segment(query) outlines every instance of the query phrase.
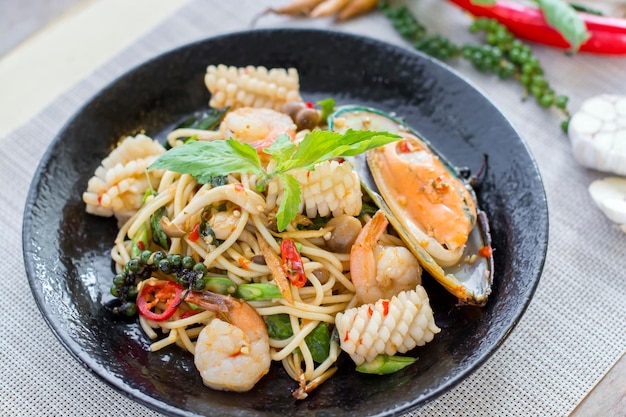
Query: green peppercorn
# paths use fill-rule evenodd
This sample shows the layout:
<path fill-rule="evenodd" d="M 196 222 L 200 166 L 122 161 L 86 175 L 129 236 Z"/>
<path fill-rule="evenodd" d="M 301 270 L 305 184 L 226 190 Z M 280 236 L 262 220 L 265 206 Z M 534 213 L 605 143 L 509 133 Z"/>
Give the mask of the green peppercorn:
<path fill-rule="evenodd" d="M 161 259 L 158 264 L 159 269 L 163 272 L 163 273 L 168 274 L 171 272 L 172 267 L 171 263 L 169 259 L 165 258 L 166 259 Z"/>
<path fill-rule="evenodd" d="M 166 258 L 166 256 L 165 252 L 161 251 L 157 251 L 153 253 L 152 260 L 154 265 L 159 265 L 160 261 Z"/>
<path fill-rule="evenodd" d="M 125 269 L 129 269 L 128 270 L 127 272 L 136 273 L 141 269 L 142 265 L 139 259 L 135 258 L 129 261 L 126 265 Z"/>
<path fill-rule="evenodd" d="M 137 308 L 136 303 L 132 302 L 124 302 L 120 307 L 120 309 L 121 313 L 128 317 L 132 317 L 136 315 L 137 313 Z"/>
<path fill-rule="evenodd" d="M 203 275 L 207 273 L 207 267 L 202 263 L 196 263 L 193 267 L 193 271 L 199 274 L 201 274 Z"/>
<path fill-rule="evenodd" d="M 145 250 L 141 252 L 140 258 L 143 263 L 144 264 L 148 264 L 151 257 L 152 256 L 152 252 L 149 250 Z"/>
<path fill-rule="evenodd" d="M 205 287 L 205 281 L 202 279 L 198 279 L 193 282 L 193 289 L 197 291 L 200 291 L 204 289 Z"/>
<path fill-rule="evenodd" d="M 127 297 L 131 298 L 132 299 L 136 298 L 138 294 L 138 291 L 136 286 L 129 286 L 127 292 Z"/>
<path fill-rule="evenodd" d="M 538 101 L 539 105 L 546 108 L 552 106 L 554 102 L 554 96 L 550 94 L 544 94 L 538 97 Z"/>
<path fill-rule="evenodd" d="M 124 285 L 125 284 L 127 275 L 123 272 L 119 274 L 118 274 L 114 277 L 113 282 L 114 283 L 116 287 L 120 287 Z"/>
<path fill-rule="evenodd" d="M 181 255 L 177 254 L 171 254 L 167 257 L 171 264 L 171 268 L 173 269 L 177 269 L 181 268 L 182 264 L 182 259 Z"/>
<path fill-rule="evenodd" d="M 110 287 L 110 293 L 115 297 L 119 297 L 120 293 L 118 287 L 114 285 Z"/>
<path fill-rule="evenodd" d="M 554 103 L 557 108 L 562 109 L 562 110 L 566 108 L 568 101 L 568 97 L 563 95 L 560 95 L 555 98 L 555 103 Z"/>
<path fill-rule="evenodd" d="M 192 269 L 195 264 L 195 260 L 190 256 L 186 256 L 182 258 L 182 266 L 187 269 Z"/>

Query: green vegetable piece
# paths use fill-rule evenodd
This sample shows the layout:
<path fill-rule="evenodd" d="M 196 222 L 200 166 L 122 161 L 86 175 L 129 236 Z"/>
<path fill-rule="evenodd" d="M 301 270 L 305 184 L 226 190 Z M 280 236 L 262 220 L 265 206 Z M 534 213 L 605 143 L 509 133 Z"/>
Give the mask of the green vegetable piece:
<path fill-rule="evenodd" d="M 329 355 L 330 349 L 330 333 L 328 327 L 328 323 L 324 322 L 320 322 L 311 333 L 310 333 L 305 337 L 305 341 L 311 353 L 313 360 L 318 363 L 322 363 Z"/>
<path fill-rule="evenodd" d="M 335 100 L 331 98 L 327 98 L 316 102 L 316 105 L 320 106 L 321 110 L 321 120 L 327 120 L 328 116 L 333 113 L 335 108 L 336 102 Z"/>
<path fill-rule="evenodd" d="M 376 374 L 380 375 L 394 373 L 412 364 L 417 360 L 416 358 L 397 356 L 391 356 L 383 354 L 379 355 L 370 362 L 365 362 L 355 368 L 358 372 L 372 374 Z"/>
<path fill-rule="evenodd" d="M 203 279 L 205 284 L 204 289 L 212 292 L 217 293 L 224 295 L 229 295 L 236 294 L 237 290 L 237 285 L 232 281 L 228 278 L 224 277 L 207 277 Z"/>
<path fill-rule="evenodd" d="M 144 222 L 137 231 L 132 240 L 131 247 L 131 257 L 134 258 L 140 257 L 144 249 L 148 248 L 149 243 L 148 240 L 148 231 L 147 226 Z"/>
<path fill-rule="evenodd" d="M 270 300 L 283 297 L 276 285 L 265 283 L 253 283 L 251 284 L 240 284 L 234 294 L 235 297 L 248 301 L 261 300 Z"/>
<path fill-rule="evenodd" d="M 198 112 L 193 115 L 182 122 L 177 128 L 190 128 L 204 130 L 213 130 L 217 128 L 228 111 L 229 107 L 218 109 L 212 108 L 208 111 Z"/>
<path fill-rule="evenodd" d="M 563 36 L 570 44 L 572 51 L 578 51 L 579 47 L 591 36 L 583 20 L 577 12 L 566 2 L 562 0 L 537 0 L 549 25 L 553 27 L 560 32 Z"/>
<path fill-rule="evenodd" d="M 150 196 L 157 195 L 151 187 L 147 189 L 142 198 L 142 202 L 141 200 L 142 206 L 146 202 L 148 197 Z M 147 171 L 146 174 L 147 176 Z"/>
<path fill-rule="evenodd" d="M 296 216 L 299 208 L 301 197 L 301 189 L 300 184 L 296 178 L 288 174 L 277 174 L 283 186 L 283 201 L 279 207 L 276 215 L 277 221 L 277 226 L 279 231 L 283 231 Z"/>
<path fill-rule="evenodd" d="M 274 314 L 276 315 L 263 316 L 264 320 L 267 326 L 268 332 L 269 337 L 273 339 L 283 340 L 293 336 L 293 331 L 291 326 L 290 319 L 288 314 Z"/>
<path fill-rule="evenodd" d="M 152 239 L 155 243 L 161 247 L 166 250 L 169 248 L 169 243 L 167 235 L 162 231 L 160 223 L 163 216 L 167 215 L 167 211 L 165 207 L 161 207 L 152 214 L 150 218 L 150 223 L 152 234 Z"/>

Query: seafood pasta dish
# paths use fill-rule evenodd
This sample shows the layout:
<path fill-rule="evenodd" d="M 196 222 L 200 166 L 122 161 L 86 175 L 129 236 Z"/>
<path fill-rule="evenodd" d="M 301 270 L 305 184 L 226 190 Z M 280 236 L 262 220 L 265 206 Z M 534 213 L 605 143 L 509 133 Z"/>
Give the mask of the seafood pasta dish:
<path fill-rule="evenodd" d="M 440 333 L 421 279 L 434 279 L 458 299 L 460 304 L 485 305 L 492 286 L 493 266 L 487 218 L 479 208 L 468 175 L 463 175 L 415 131 L 396 118 L 377 109 L 350 105 L 337 107 L 331 98 L 313 104 L 301 98 L 297 69 L 210 66 L 204 77 L 211 96 L 209 106 L 169 133 L 164 144 L 142 134 L 123 138 L 97 168 L 82 196 L 88 213 L 116 218 L 119 231 L 110 251 L 115 268 L 111 291 L 116 301 L 110 306 L 114 315 L 136 317 L 155 355 L 162 349 L 187 349 L 204 383 L 214 390 L 249 391 L 269 370 L 272 362 L 279 362 L 294 382 L 293 398 L 302 399 L 336 372 L 338 355 L 349 355 L 358 373 L 385 374 L 411 367 L 420 348 Z"/>

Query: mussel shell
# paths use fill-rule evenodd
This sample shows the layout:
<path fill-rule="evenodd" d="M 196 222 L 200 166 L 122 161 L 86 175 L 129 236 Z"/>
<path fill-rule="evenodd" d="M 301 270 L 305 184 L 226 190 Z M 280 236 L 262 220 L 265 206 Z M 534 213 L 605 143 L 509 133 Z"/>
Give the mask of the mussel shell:
<path fill-rule="evenodd" d="M 349 128 L 362 128 L 351 123 L 359 118 L 368 122 L 365 127 L 371 130 L 382 130 L 394 133 L 407 132 L 417 137 L 444 165 L 451 174 L 460 180 L 469 191 L 477 209 L 477 216 L 459 261 L 451 265 L 442 266 L 431 255 L 405 224 L 402 213 L 395 213 L 383 198 L 367 161 L 367 156 L 363 154 L 350 159 L 361 179 L 362 187 L 378 207 L 384 211 L 390 223 L 417 258 L 425 270 L 452 294 L 458 298 L 460 303 L 481 306 L 485 305 L 491 290 L 494 272 L 489 225 L 486 214 L 479 208 L 475 193 L 467 180 L 461 176 L 458 169 L 441 154 L 418 132 L 398 119 L 377 109 L 359 106 L 342 106 L 328 117 L 328 125 L 331 130 L 343 131 Z M 383 129 L 378 128 L 377 120 L 382 123 Z M 341 127 L 337 126 L 338 118 L 343 123 Z"/>

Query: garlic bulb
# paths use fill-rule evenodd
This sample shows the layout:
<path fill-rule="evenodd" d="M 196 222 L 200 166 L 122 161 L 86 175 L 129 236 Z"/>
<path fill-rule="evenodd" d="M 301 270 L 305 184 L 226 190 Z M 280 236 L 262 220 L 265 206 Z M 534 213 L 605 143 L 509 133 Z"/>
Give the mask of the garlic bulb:
<path fill-rule="evenodd" d="M 580 110 L 573 115 L 569 124 L 568 133 L 571 143 L 575 159 L 582 165 L 591 168 L 620 175 L 626 175 L 626 96 L 608 95 L 599 95 L 584 102 Z"/>

